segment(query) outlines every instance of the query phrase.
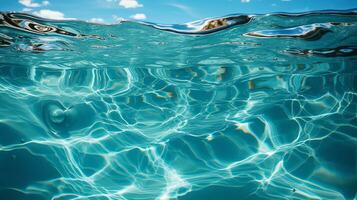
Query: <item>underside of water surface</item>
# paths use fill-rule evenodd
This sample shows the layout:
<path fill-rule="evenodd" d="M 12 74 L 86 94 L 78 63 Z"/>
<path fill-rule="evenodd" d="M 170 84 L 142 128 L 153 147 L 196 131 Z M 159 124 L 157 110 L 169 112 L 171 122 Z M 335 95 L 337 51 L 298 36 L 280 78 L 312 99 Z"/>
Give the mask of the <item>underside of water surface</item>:
<path fill-rule="evenodd" d="M 341 11 L 321 11 L 301 13 L 278 13 L 262 15 L 231 15 L 219 18 L 213 18 L 180 25 L 167 25 L 142 22 L 123 21 L 118 24 L 106 25 L 75 21 L 58 21 L 48 20 L 21 13 L 0 13 L 0 199 L 5 200 L 88 200 L 175 200 L 297 199 L 356 199 L 357 186 L 357 12 L 353 10 Z"/>

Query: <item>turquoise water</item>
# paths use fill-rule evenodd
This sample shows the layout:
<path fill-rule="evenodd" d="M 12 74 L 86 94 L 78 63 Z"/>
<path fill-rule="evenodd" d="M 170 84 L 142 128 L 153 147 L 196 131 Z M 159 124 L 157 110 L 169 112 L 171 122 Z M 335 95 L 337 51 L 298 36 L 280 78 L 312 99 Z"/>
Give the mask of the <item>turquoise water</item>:
<path fill-rule="evenodd" d="M 232 15 L 221 18 L 214 18 L 181 25 L 167 25 L 126 21 L 113 25 L 94 24 L 78 21 L 53 21 L 19 13 L 1 13 L 0 18 L 0 199 L 11 200 L 79 199 L 84 200 L 132 200 L 255 199 L 356 199 L 357 186 L 357 15 L 355 10 L 342 11 L 325 11 L 294 14 L 282 13 L 263 15 Z"/>

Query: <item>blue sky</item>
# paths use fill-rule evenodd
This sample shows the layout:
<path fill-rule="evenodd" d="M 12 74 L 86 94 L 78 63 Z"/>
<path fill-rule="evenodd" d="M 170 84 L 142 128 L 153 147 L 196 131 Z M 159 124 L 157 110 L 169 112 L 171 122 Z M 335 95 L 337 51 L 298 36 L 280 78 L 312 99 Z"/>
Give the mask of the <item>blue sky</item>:
<path fill-rule="evenodd" d="M 160 23 L 182 23 L 210 17 L 222 16 L 235 13 L 250 13 L 289 12 L 298 12 L 314 10 L 331 9 L 346 9 L 357 8 L 357 0 L 1 0 L 0 11 L 17 11 L 26 12 L 47 18 L 58 19 L 77 19 L 95 22 L 114 23 L 122 18 L 141 20 Z"/>

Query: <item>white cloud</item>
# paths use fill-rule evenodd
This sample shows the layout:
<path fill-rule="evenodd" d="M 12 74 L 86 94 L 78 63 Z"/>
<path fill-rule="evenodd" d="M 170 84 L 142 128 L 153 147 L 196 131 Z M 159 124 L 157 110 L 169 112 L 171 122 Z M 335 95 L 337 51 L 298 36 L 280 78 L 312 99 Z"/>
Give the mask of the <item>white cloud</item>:
<path fill-rule="evenodd" d="M 26 8 L 28 7 L 22 9 L 23 12 L 28 12 L 33 10 L 30 8 Z"/>
<path fill-rule="evenodd" d="M 32 0 L 19 0 L 19 3 L 27 7 L 33 8 L 38 7 L 45 6 L 49 5 L 49 1 L 44 1 L 41 3 L 32 2 Z"/>
<path fill-rule="evenodd" d="M 242 3 L 249 3 L 251 1 L 249 0 L 241 0 Z"/>
<path fill-rule="evenodd" d="M 76 19 L 74 18 L 65 18 L 63 13 L 58 11 L 48 10 L 44 9 L 44 10 L 37 11 L 32 14 L 34 14 L 40 17 L 50 19 L 63 20 Z"/>
<path fill-rule="evenodd" d="M 146 15 L 142 13 L 137 13 L 137 14 L 130 16 L 132 18 L 138 20 L 142 20 L 146 19 Z"/>
<path fill-rule="evenodd" d="M 90 18 L 92 19 L 88 20 L 89 22 L 94 23 L 98 23 L 102 24 L 105 23 L 103 19 L 101 18 Z"/>
<path fill-rule="evenodd" d="M 125 8 L 134 8 L 143 7 L 142 3 L 141 5 L 137 0 L 120 0 L 119 5 Z"/>

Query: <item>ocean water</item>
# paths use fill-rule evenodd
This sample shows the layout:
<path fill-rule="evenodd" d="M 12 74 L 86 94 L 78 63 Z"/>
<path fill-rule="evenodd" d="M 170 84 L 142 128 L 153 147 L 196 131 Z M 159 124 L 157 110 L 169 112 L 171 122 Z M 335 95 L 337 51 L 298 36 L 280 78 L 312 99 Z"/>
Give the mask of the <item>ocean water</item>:
<path fill-rule="evenodd" d="M 96 24 L 79 21 L 54 21 L 19 13 L 1 13 L 0 18 L 0 200 L 163 200 L 176 199 L 180 200 L 295 199 L 356 199 L 357 181 L 357 12 L 353 10 L 340 11 L 321 11 L 301 13 L 280 13 L 261 15 L 231 15 L 219 18 L 213 18 L 180 25 L 170 25 L 125 21 L 111 25 Z"/>

